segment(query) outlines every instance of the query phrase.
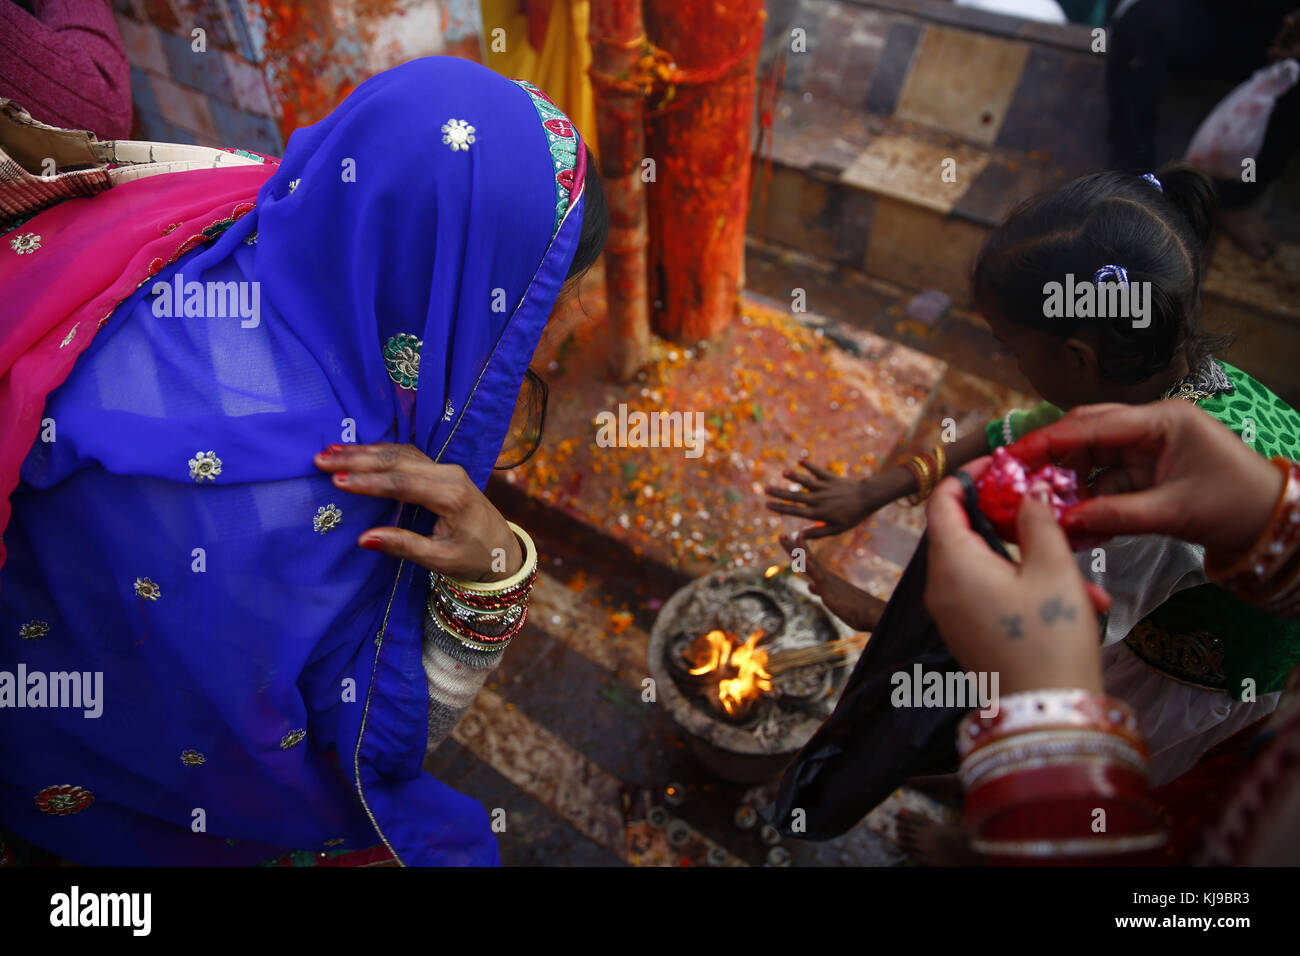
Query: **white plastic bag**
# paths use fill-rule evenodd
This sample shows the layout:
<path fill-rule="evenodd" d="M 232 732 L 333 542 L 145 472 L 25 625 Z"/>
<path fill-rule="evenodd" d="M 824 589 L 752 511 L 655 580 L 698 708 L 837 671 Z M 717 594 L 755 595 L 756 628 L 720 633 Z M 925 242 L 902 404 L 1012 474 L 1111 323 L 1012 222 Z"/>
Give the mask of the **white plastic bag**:
<path fill-rule="evenodd" d="M 1187 151 L 1187 161 L 1215 177 L 1227 179 L 1238 179 L 1242 175 L 1244 159 L 1257 159 L 1276 100 L 1290 90 L 1300 78 L 1300 64 L 1294 59 L 1286 59 L 1256 71 L 1251 78 L 1239 85 L 1214 108 L 1199 127 Z"/>

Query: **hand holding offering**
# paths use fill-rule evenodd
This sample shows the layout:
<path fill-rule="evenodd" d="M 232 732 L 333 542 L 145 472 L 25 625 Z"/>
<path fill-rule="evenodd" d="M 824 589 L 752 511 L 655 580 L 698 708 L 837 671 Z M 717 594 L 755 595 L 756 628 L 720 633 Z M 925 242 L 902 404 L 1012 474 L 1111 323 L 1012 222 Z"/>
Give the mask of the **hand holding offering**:
<path fill-rule="evenodd" d="M 999 673 L 1001 694 L 1045 688 L 1080 688 L 1101 691 L 1100 647 L 1097 616 L 1110 606 L 1110 596 L 1081 577 L 1062 531 L 1045 501 L 1049 489 L 1032 482 L 1016 505 L 1016 538 L 1021 546 L 1022 563 L 1015 564 L 996 554 L 970 523 L 963 487 L 954 477 L 939 483 L 928 504 L 928 569 L 924 602 L 953 656 L 968 670 Z"/>
<path fill-rule="evenodd" d="M 1046 487 L 1047 501 L 1053 516 L 1059 522 L 1063 513 L 1081 500 L 1077 475 L 1073 470 L 1045 464 L 1032 472 L 1022 462 L 1003 447 L 994 449 L 991 462 L 976 480 L 979 508 L 988 519 L 997 533 L 1006 541 L 1018 543 L 1017 518 L 1021 505 L 1031 486 L 1041 485 Z"/>
<path fill-rule="evenodd" d="M 1161 533 L 1203 545 L 1225 566 L 1244 554 L 1266 528 L 1285 482 L 1282 473 L 1245 441 L 1197 407 L 1180 399 L 1139 406 L 1109 404 L 1075 408 L 1058 422 L 1027 434 L 1007 451 L 1029 465 L 1061 460 L 1081 472 L 1100 471 L 1085 500 L 1068 510 L 1059 523 L 1076 543 L 1083 536 L 1099 541 L 1121 534 Z"/>

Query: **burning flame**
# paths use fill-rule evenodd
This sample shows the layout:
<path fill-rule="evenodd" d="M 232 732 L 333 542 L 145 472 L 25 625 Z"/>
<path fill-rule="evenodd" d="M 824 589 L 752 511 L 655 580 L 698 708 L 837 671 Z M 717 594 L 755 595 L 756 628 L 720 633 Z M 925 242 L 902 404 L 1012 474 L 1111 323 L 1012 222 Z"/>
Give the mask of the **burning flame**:
<path fill-rule="evenodd" d="M 735 714 L 745 704 L 758 697 L 760 692 L 772 690 L 771 676 L 766 669 L 769 654 L 756 646 L 764 631 L 755 631 L 742 645 L 736 646 L 736 639 L 719 630 L 713 630 L 691 645 L 692 660 L 698 665 L 688 672 L 696 677 L 727 668 L 736 671 L 736 676 L 721 679 L 718 683 L 718 698 L 727 714 Z"/>
<path fill-rule="evenodd" d="M 755 631 L 741 647 L 732 649 L 730 664 L 739 670 L 737 678 L 720 681 L 718 690 L 720 700 L 728 714 L 733 714 L 740 704 L 764 691 L 772 690 L 770 675 L 765 668 L 768 658 L 767 651 L 755 647 L 763 631 Z"/>
<path fill-rule="evenodd" d="M 764 574 L 765 579 L 769 579 L 776 575 L 780 570 L 780 565 L 772 565 L 767 568 Z"/>
<path fill-rule="evenodd" d="M 699 639 L 692 645 L 691 650 L 695 660 L 699 661 L 704 653 L 709 654 L 704 663 L 689 670 L 690 675 L 698 676 L 720 668 L 730 656 L 731 642 L 721 630 L 714 630 L 705 635 L 702 640 L 707 644 L 701 649 Z"/>

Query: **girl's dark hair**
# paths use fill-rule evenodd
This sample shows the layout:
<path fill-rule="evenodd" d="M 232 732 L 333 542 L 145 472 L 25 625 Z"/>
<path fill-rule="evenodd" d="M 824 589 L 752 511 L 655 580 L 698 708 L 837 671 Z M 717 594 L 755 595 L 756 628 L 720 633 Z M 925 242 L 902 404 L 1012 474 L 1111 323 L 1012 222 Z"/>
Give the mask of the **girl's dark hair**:
<path fill-rule="evenodd" d="M 1113 170 L 1091 174 L 1021 204 L 985 243 L 976 259 L 972 281 L 974 298 L 981 311 L 1066 339 L 1090 322 L 1097 330 L 1099 374 L 1122 386 L 1139 383 L 1166 369 L 1180 351 L 1191 368 L 1230 343 L 1231 337 L 1207 334 L 1200 325 L 1200 290 L 1203 252 L 1214 220 L 1215 194 L 1209 177 L 1186 164 L 1175 164 L 1156 172 L 1162 189 L 1142 177 Z M 1046 316 L 1044 285 L 1072 274 L 1076 285 L 1092 281 L 1095 271 L 1110 263 L 1126 268 L 1129 281 L 1150 283 L 1149 326 L 1135 329 L 1131 322 Z"/>
<path fill-rule="evenodd" d="M 584 144 L 587 162 L 583 198 L 583 216 L 579 241 L 570 269 L 566 278 L 570 280 L 582 276 L 593 266 L 603 249 L 608 236 L 610 216 L 606 196 L 598 173 L 596 161 L 590 149 Z"/>

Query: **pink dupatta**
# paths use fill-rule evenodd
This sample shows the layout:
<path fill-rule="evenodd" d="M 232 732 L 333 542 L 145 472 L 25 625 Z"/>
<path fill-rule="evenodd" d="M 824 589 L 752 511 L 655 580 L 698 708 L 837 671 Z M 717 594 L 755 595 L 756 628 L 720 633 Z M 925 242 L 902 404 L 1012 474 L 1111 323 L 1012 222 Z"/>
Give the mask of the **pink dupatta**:
<path fill-rule="evenodd" d="M 210 240 L 203 230 L 233 222 L 253 209 L 258 192 L 279 166 L 270 164 L 173 172 L 122 183 L 94 197 L 69 199 L 35 216 L 0 238 L 0 477 L 0 535 L 11 517 L 10 496 L 17 487 L 21 465 L 40 434 L 46 397 L 66 380 L 76 361 L 119 304 L 156 273 L 187 252 Z M 0 567 L 7 554 L 0 538 Z"/>

